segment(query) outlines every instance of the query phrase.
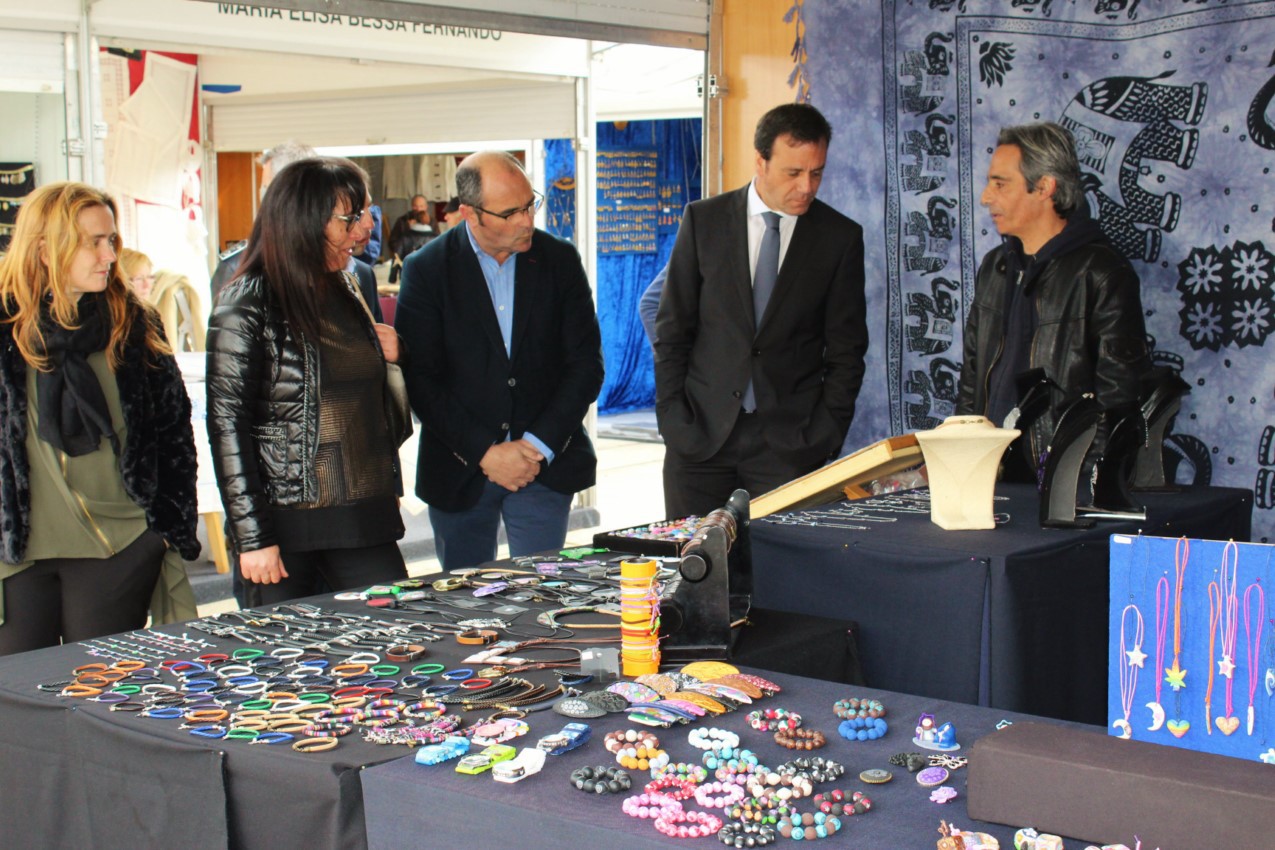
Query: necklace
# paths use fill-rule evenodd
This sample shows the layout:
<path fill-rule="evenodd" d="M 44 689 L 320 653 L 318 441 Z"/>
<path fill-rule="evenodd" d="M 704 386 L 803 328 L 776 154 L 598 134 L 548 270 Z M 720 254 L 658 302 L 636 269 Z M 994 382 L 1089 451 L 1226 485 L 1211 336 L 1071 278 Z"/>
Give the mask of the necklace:
<path fill-rule="evenodd" d="M 1238 617 L 1237 571 L 1238 561 L 1238 546 L 1232 540 L 1224 546 L 1222 559 L 1217 581 L 1209 584 L 1210 604 L 1210 657 L 1209 686 L 1205 701 L 1206 721 L 1212 720 L 1208 717 L 1213 680 L 1212 661 L 1215 635 L 1220 635 L 1221 657 L 1216 674 L 1226 679 L 1225 715 L 1215 719 L 1218 729 L 1226 735 L 1232 734 L 1239 725 L 1238 719 L 1233 716 L 1233 706 L 1234 664 Z"/>
<path fill-rule="evenodd" d="M 1167 630 L 1169 595 L 1169 587 L 1167 577 L 1162 575 L 1157 582 L 1156 593 L 1156 654 L 1154 672 L 1163 669 L 1165 639 Z M 1155 701 L 1145 705 L 1152 712 L 1152 721 L 1147 731 L 1158 731 L 1164 725 L 1165 715 L 1161 700 L 1162 679 L 1157 675 L 1155 679 Z"/>
<path fill-rule="evenodd" d="M 1123 717 L 1113 721 L 1112 727 L 1121 730 L 1121 738 L 1126 739 L 1131 737 L 1130 717 L 1139 674 L 1146 657 L 1141 648 L 1144 637 L 1144 618 L 1136 605 L 1130 604 L 1123 609 L 1121 619 L 1119 682 Z M 1132 650 L 1126 650 L 1127 640 L 1127 621 L 1131 609 L 1135 618 L 1135 624 Z"/>
<path fill-rule="evenodd" d="M 1248 735 L 1253 735 L 1255 715 L 1254 703 L 1257 686 L 1261 636 L 1265 614 L 1264 593 L 1259 581 L 1254 582 L 1247 587 L 1244 596 L 1244 615 L 1246 634 L 1246 647 L 1248 671 L 1248 701 L 1246 730 Z M 1251 617 L 1250 597 L 1256 591 L 1257 606 L 1255 618 Z M 1252 628 L 1252 623 L 1255 619 L 1256 624 L 1256 633 Z"/>
<path fill-rule="evenodd" d="M 1186 537 L 1181 537 L 1175 546 L 1175 585 L 1174 608 L 1174 654 L 1172 667 L 1165 669 L 1166 676 L 1165 681 L 1176 693 L 1186 685 L 1184 681 L 1187 671 L 1180 667 L 1181 645 L 1182 600 L 1184 579 L 1189 556 L 1190 544 Z"/>

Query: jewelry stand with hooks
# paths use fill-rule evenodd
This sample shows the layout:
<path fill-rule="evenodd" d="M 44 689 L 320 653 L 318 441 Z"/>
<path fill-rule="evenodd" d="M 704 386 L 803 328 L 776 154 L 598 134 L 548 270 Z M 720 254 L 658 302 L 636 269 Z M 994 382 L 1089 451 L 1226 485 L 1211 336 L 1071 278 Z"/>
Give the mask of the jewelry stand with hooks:
<path fill-rule="evenodd" d="M 1087 528 L 1093 525 L 1093 519 L 1078 518 L 1076 509 L 1079 478 L 1084 459 L 1094 439 L 1103 410 L 1091 394 L 1085 394 L 1068 405 L 1059 417 L 1043 467 L 1040 491 L 1040 523 L 1043 528 Z"/>
<path fill-rule="evenodd" d="M 1183 397 L 1191 391 L 1190 386 L 1176 373 L 1165 369 L 1159 380 L 1155 382 L 1142 403 L 1142 413 L 1146 423 L 1147 439 L 1137 454 L 1132 488 L 1139 491 L 1178 492 L 1181 488 L 1166 481 L 1164 458 L 1164 442 L 1170 424 L 1180 409 Z"/>
<path fill-rule="evenodd" d="M 1146 508 L 1135 501 L 1131 488 L 1134 467 L 1139 450 L 1146 444 L 1147 436 L 1146 422 L 1140 409 L 1132 409 L 1117 418 L 1111 430 L 1102 456 L 1095 466 L 1092 506 L 1078 508 L 1078 512 L 1087 518 L 1100 519 L 1146 521 Z"/>

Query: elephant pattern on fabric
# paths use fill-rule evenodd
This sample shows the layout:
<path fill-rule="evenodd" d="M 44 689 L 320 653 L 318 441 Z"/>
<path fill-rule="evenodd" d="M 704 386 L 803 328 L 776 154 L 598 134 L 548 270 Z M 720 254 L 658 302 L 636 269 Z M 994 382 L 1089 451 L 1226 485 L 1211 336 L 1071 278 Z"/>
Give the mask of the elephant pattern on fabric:
<path fill-rule="evenodd" d="M 929 199 L 926 212 L 913 211 L 908 213 L 908 220 L 904 227 L 903 247 L 905 268 L 910 271 L 918 271 L 927 274 L 939 271 L 947 265 L 953 236 L 953 218 L 950 211 L 956 208 L 956 199 L 934 196 Z"/>
<path fill-rule="evenodd" d="M 956 319 L 956 302 L 960 287 L 956 283 L 943 277 L 937 277 L 930 280 L 930 294 L 919 292 L 908 293 L 905 323 L 908 350 L 926 355 L 935 355 L 949 350 L 954 342 Z"/>
<path fill-rule="evenodd" d="M 925 37 L 924 50 L 907 50 L 903 52 L 898 74 L 900 105 L 905 113 L 923 114 L 934 110 L 942 103 L 950 75 L 951 52 L 948 46 L 952 40 L 951 34 L 932 32 Z"/>
<path fill-rule="evenodd" d="M 951 151 L 952 136 L 949 129 L 955 120 L 955 116 L 932 113 L 926 116 L 924 131 L 916 130 L 905 131 L 899 162 L 900 180 L 905 190 L 918 194 L 934 191 L 941 187 L 946 179 Z"/>
<path fill-rule="evenodd" d="M 1204 115 L 1208 92 L 1207 84 L 1200 82 L 1182 86 L 1159 82 L 1175 74 L 1168 70 L 1156 77 L 1106 77 L 1083 88 L 1064 109 L 1059 122 L 1073 133 L 1084 175 L 1086 194 L 1091 213 L 1111 241 L 1129 258 L 1153 263 L 1160 255 L 1162 235 L 1176 228 L 1182 211 L 1182 197 L 1174 192 L 1153 193 L 1142 183 L 1151 162 L 1168 163 L 1185 170 L 1192 167 L 1200 141 L 1197 126 Z M 1174 122 L 1191 125 L 1185 129 Z"/>
<path fill-rule="evenodd" d="M 943 357 L 935 357 L 928 362 L 928 370 L 910 370 L 905 385 L 906 422 L 909 430 L 923 430 L 935 428 L 947 417 L 954 415 L 959 383 L 960 363 Z"/>

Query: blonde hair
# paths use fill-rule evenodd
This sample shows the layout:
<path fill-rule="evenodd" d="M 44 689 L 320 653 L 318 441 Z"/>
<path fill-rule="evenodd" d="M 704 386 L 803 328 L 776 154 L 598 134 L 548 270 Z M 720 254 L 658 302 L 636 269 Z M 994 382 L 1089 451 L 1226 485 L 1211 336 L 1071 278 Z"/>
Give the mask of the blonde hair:
<path fill-rule="evenodd" d="M 125 280 L 131 280 L 137 273 L 142 265 L 150 266 L 153 270 L 154 266 L 150 258 L 145 253 L 125 247 L 118 251 L 117 262 Z"/>
<path fill-rule="evenodd" d="M 51 319 L 63 328 L 74 329 L 78 321 L 77 300 L 70 295 L 67 271 L 85 237 L 78 222 L 81 212 L 101 205 L 117 216 L 116 204 L 108 194 L 82 183 L 60 182 L 40 187 L 25 198 L 20 207 L 8 252 L 0 260 L 0 299 L 5 315 L 3 321 L 11 325 L 14 342 L 27 364 L 43 371 L 49 370 L 40 323 L 45 302 Z M 145 345 L 152 353 L 170 353 L 170 348 L 147 317 L 147 311 L 116 263 L 112 265 L 104 295 L 112 328 L 106 352 L 107 361 L 112 371 L 120 364 L 134 322 L 140 320 L 146 324 Z M 111 239 L 117 255 L 122 248 L 118 234 Z"/>

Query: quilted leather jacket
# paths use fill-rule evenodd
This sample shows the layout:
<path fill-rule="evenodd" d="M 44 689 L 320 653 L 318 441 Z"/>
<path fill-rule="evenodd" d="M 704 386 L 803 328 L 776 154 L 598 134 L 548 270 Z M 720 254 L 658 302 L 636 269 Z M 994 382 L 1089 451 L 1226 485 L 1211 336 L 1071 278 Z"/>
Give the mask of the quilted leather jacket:
<path fill-rule="evenodd" d="M 224 289 L 212 313 L 207 338 L 207 422 L 216 477 L 234 543 L 239 551 L 251 551 L 275 544 L 270 506 L 312 503 L 317 495 L 317 478 L 313 462 L 318 440 L 319 359 L 317 349 L 293 336 L 274 297 L 261 278 L 238 278 Z"/>
<path fill-rule="evenodd" d="M 1051 258 L 1027 284 L 1026 293 L 1033 297 L 1038 325 L 1031 341 L 1029 368 L 1041 368 L 1064 390 L 1053 400 L 1057 405 L 1090 391 L 1107 411 L 1137 404 L 1141 378 L 1149 367 L 1138 276 L 1124 256 L 1100 237 Z M 1009 298 L 1008 245 L 1002 245 L 986 255 L 977 274 L 974 300 L 964 332 L 964 355 L 957 406 L 957 413 L 987 415 L 990 371 L 1002 352 L 1005 338 L 1005 313 Z M 1032 457 L 1039 458 L 1049 444 L 1060 409 L 1054 406 L 1035 421 L 1030 434 Z M 1102 421 L 1089 455 L 1091 461 L 1102 451 L 1111 422 Z"/>

